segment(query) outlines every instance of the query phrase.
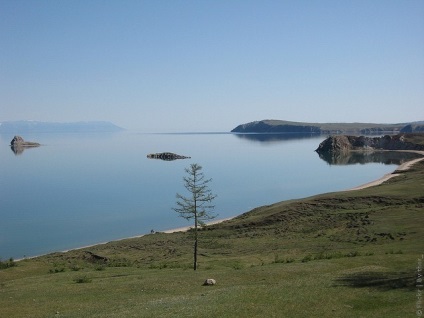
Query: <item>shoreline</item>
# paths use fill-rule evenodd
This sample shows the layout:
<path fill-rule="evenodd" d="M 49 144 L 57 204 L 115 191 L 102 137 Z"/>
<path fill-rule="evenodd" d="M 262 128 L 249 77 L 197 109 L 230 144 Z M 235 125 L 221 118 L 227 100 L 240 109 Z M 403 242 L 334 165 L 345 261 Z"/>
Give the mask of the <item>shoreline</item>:
<path fill-rule="evenodd" d="M 187 231 L 192 228 L 194 227 L 192 226 L 184 226 L 186 227 L 181 227 L 167 230 L 163 231 L 157 231 L 160 233 L 165 233 L 170 234 L 168 233 L 183 232 Z M 216 224 L 221 223 L 225 221 L 230 220 L 236 217 L 237 216 L 232 216 L 234 217 L 223 218 L 225 219 L 220 219 L 208 222 L 205 222 L 206 227 L 207 226 Z"/>
<path fill-rule="evenodd" d="M 341 190 L 344 191 L 352 191 L 364 189 L 370 187 L 379 185 L 385 182 L 390 179 L 399 175 L 398 171 L 403 171 L 408 170 L 411 166 L 420 161 L 424 160 L 424 151 L 407 151 L 417 153 L 423 155 L 423 157 L 414 159 L 409 161 L 407 161 L 398 166 L 393 172 L 386 174 L 380 178 L 376 180 L 345 190 Z"/>
<path fill-rule="evenodd" d="M 411 166 L 420 161 L 424 160 L 424 151 L 408 151 L 421 154 L 423 157 L 415 159 L 405 162 L 400 165 L 391 173 L 386 174 L 380 178 L 376 180 L 351 188 L 339 191 L 341 192 L 348 191 L 354 191 L 363 189 L 379 185 L 388 180 L 400 174 L 396 171 L 403 171 L 408 170 Z M 15 262 L 44 256 L 55 253 L 65 253 L 92 247 L 94 246 L 107 244 L 111 242 L 116 242 L 128 239 L 133 239 L 142 237 L 153 233 L 145 233 L 139 235 L 128 237 L 123 238 L 110 241 L 97 243 L 75 248 L 59 251 L 49 253 L 35 256 L 32 256 L 14 260 Z M 183 226 L 185 227 L 174 228 L 162 231 L 153 232 L 156 233 L 166 233 L 168 234 L 178 232 L 184 232 L 188 230 L 194 226 Z M 204 224 L 211 225 L 221 223 L 230 220 L 238 216 L 236 216 L 211 221 Z"/>
<path fill-rule="evenodd" d="M 162 231 L 156 231 L 153 233 L 148 233 L 127 237 L 122 238 L 109 241 L 101 242 L 83 246 L 64 250 L 56 251 L 44 254 L 16 259 L 14 261 L 16 262 L 28 259 L 32 259 L 56 253 L 66 253 L 71 251 L 75 251 L 96 246 L 101 245 L 107 244 L 113 242 L 118 242 L 123 240 L 139 238 L 156 233 L 164 233 L 168 234 L 178 232 L 183 232 L 187 231 L 194 226 L 186 226 L 184 227 L 174 228 Z M 205 226 L 217 224 L 235 218 L 236 216 L 215 220 L 209 222 L 205 222 Z"/>

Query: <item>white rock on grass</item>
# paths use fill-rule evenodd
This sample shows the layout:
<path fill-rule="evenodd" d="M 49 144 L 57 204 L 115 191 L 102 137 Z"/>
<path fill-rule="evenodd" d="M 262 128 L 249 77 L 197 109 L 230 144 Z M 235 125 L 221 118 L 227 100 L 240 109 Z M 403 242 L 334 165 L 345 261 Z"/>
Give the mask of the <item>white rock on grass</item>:
<path fill-rule="evenodd" d="M 209 278 L 208 280 L 207 278 L 203 284 L 203 286 L 209 286 L 216 285 L 216 280 L 214 279 Z"/>

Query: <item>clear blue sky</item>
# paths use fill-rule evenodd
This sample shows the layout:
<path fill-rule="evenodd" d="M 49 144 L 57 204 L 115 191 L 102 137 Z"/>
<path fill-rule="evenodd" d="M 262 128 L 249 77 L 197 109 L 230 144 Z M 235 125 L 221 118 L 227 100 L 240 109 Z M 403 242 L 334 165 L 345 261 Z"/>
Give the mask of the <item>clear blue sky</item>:
<path fill-rule="evenodd" d="M 312 122 L 375 122 L 388 123 L 424 120 L 424 0 L 330 0 L 293 1 L 205 0 L 188 1 L 170 0 L 131 1 L 127 0 L 67 0 L 0 0 L 0 121 L 13 120 L 70 121 L 107 120 L 126 128 L 146 132 L 169 131 L 228 131 L 241 123 L 264 119 L 277 119 Z"/>

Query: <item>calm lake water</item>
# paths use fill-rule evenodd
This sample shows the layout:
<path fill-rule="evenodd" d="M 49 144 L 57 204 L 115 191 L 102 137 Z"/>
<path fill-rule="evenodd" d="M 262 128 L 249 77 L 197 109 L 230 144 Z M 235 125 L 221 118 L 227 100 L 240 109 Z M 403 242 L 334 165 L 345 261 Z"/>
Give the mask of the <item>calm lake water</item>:
<path fill-rule="evenodd" d="M 325 137 L 303 138 L 293 135 L 271 135 L 201 134 L 144 134 L 133 132 L 94 134 L 28 134 L 23 136 L 25 140 L 40 142 L 42 147 L 28 149 L 17 155 L 8 146 L 14 135 L 0 134 L 0 255 L 2 259 L 27 257 L 89 245 L 149 233 L 152 229 L 160 231 L 192 224 L 173 212 L 176 193 L 186 194 L 182 179 L 185 175 L 184 168 L 193 163 L 200 164 L 206 177 L 214 179 L 209 186 L 217 196 L 215 203 L 219 219 L 235 216 L 259 206 L 289 199 L 304 197 L 320 193 L 343 190 L 374 180 L 394 170 L 398 161 L 390 159 L 343 158 L 334 163 L 323 160 L 314 151 Z M 168 161 L 147 159 L 146 154 L 166 151 L 192 157 L 191 159 Z"/>

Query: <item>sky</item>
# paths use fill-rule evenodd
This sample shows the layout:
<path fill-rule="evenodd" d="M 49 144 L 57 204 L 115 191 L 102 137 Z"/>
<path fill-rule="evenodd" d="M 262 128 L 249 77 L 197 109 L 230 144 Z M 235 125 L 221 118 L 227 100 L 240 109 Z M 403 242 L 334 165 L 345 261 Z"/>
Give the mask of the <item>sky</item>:
<path fill-rule="evenodd" d="M 0 121 L 29 120 L 64 122 L 99 120 L 110 121 L 123 128 L 145 132 L 174 132 L 229 131 L 240 124 L 263 119 L 276 119 L 305 122 L 356 122 L 399 123 L 424 120 L 424 0 L 418 0 L 197 0 L 81 0 L 0 0 Z"/>

